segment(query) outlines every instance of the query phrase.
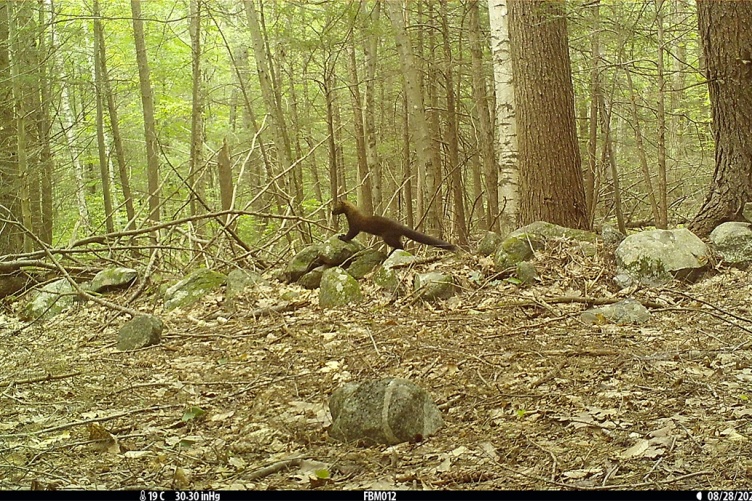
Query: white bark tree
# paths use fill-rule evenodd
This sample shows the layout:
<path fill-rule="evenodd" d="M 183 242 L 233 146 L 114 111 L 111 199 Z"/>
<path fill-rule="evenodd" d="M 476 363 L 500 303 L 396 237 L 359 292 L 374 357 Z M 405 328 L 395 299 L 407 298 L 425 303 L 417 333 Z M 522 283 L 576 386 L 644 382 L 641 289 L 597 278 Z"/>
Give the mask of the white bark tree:
<path fill-rule="evenodd" d="M 496 99 L 495 122 L 498 135 L 498 155 L 500 195 L 503 212 L 503 223 L 512 224 L 517 223 L 519 208 L 519 180 L 517 139 L 514 100 L 514 91 L 508 25 L 508 15 L 507 0 L 489 0 L 488 4 Z"/>

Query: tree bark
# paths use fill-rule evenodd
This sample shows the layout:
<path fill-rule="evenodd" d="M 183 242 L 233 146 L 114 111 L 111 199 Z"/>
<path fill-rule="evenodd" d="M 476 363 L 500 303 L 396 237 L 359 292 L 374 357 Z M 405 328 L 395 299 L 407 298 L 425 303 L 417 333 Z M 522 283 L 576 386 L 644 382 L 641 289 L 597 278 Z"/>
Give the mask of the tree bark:
<path fill-rule="evenodd" d="M 496 94 L 495 108 L 495 124 L 498 135 L 498 156 L 494 151 L 493 162 L 484 158 L 484 165 L 488 203 L 486 218 L 489 229 L 499 231 L 501 222 L 507 227 L 514 227 L 519 221 L 519 208 L 520 202 L 517 125 L 515 115 L 515 90 L 512 75 L 513 71 L 510 51 L 507 0 L 489 0 L 488 5 L 491 34 L 491 42 Z M 491 152 L 487 150 L 487 146 L 495 144 L 493 130 L 482 135 L 481 142 L 488 142 L 483 151 L 484 157 L 491 156 Z M 480 38 L 480 27 L 471 29 L 470 33 L 477 32 Z M 478 82 L 477 86 L 481 91 L 485 85 Z M 503 211 L 502 220 L 498 217 L 499 211 Z M 479 116 L 482 125 L 483 118 L 481 109 Z M 474 22 L 471 15 L 471 23 L 477 23 L 477 15 Z M 477 64 L 480 65 L 480 51 Z M 489 125 L 494 123 L 489 117 Z"/>
<path fill-rule="evenodd" d="M 583 229 L 589 229 L 575 119 L 574 97 L 568 48 L 566 20 L 563 1 L 541 0 L 509 0 L 509 23 L 513 71 L 515 76 L 515 98 L 518 130 L 521 203 L 520 212 L 523 225 L 542 220 L 568 227 Z"/>
<path fill-rule="evenodd" d="M 131 6 L 133 22 L 134 38 L 140 86 L 140 90 L 143 112 L 146 149 L 148 193 L 149 207 L 149 219 L 153 221 L 160 221 L 160 195 L 159 164 L 153 94 L 150 76 L 150 69 L 146 49 L 143 22 L 141 16 L 141 0 L 131 0 Z"/>
<path fill-rule="evenodd" d="M 447 0 L 441 0 L 441 26 L 443 42 L 444 62 L 444 74 L 446 98 L 446 138 L 449 176 L 451 183 L 453 210 L 452 216 L 454 232 L 460 245 L 467 246 L 468 238 L 464 201 L 463 178 L 459 159 L 458 126 L 453 70 L 454 62 L 451 51 L 447 7 Z"/>
<path fill-rule="evenodd" d="M 192 96 L 191 127 L 191 135 L 189 159 L 189 173 L 187 181 L 189 185 L 189 195 L 191 215 L 198 215 L 205 212 L 205 180 L 203 175 L 204 165 L 204 143 L 205 139 L 204 120 L 204 91 L 201 61 L 202 48 L 201 41 L 202 34 L 201 23 L 203 0 L 190 0 L 190 18 L 189 31 L 191 42 Z M 196 225 L 198 235 L 203 235 L 205 231 L 205 220 L 199 220 Z M 221 169 L 220 171 L 220 186 L 222 186 Z"/>
<path fill-rule="evenodd" d="M 372 195 L 371 180 L 372 179 L 367 161 L 366 152 L 366 144 L 363 113 L 361 96 L 359 88 L 359 82 L 357 70 L 357 63 L 352 39 L 348 44 L 348 68 L 351 80 L 350 89 L 353 106 L 354 120 L 354 134 L 356 142 L 356 151 L 358 170 L 358 182 L 357 186 L 358 198 L 358 204 L 367 214 L 374 214 L 374 207 Z"/>
<path fill-rule="evenodd" d="M 95 90 L 96 122 L 96 131 L 101 188 L 105 213 L 105 221 L 107 232 L 111 233 L 115 231 L 113 217 L 114 213 L 110 181 L 110 172 L 104 132 L 104 106 L 102 60 L 101 62 L 102 51 L 99 45 L 102 39 L 101 32 L 101 24 L 98 0 L 93 0 L 94 35 L 93 39 Z"/>
<path fill-rule="evenodd" d="M 439 201 L 430 202 L 436 192 L 437 187 L 432 176 L 427 175 L 433 166 L 439 164 L 438 151 L 433 145 L 420 86 L 420 76 L 417 69 L 411 43 L 407 35 L 402 13 L 402 3 L 397 1 L 386 1 L 384 4 L 392 25 L 401 66 L 406 96 L 407 96 L 411 127 L 416 147 L 416 162 L 420 180 L 420 173 L 424 173 L 426 184 L 424 192 L 429 195 L 428 200 L 428 207 L 424 208 L 426 214 L 421 214 L 421 218 L 428 214 L 428 221 L 437 222 Z"/>
<path fill-rule="evenodd" d="M 700 236 L 706 236 L 719 224 L 726 221 L 740 219 L 744 204 L 752 200 L 752 143 L 747 135 L 752 128 L 752 94 L 750 87 L 752 76 L 752 1 L 734 1 L 698 0 L 698 22 L 705 60 L 713 122 L 712 127 L 715 140 L 715 169 L 709 192 L 701 209 L 689 225 L 689 229 Z"/>
<path fill-rule="evenodd" d="M 101 76 L 102 90 L 106 99 L 115 155 L 118 167 L 118 171 L 122 194 L 123 194 L 128 222 L 126 226 L 126 231 L 135 228 L 135 209 L 130 184 L 130 178 L 126 161 L 122 137 L 119 126 L 119 120 L 116 106 L 110 83 L 107 65 L 106 49 L 101 21 L 100 17 L 95 17 L 94 22 L 94 33 L 98 41 Z"/>

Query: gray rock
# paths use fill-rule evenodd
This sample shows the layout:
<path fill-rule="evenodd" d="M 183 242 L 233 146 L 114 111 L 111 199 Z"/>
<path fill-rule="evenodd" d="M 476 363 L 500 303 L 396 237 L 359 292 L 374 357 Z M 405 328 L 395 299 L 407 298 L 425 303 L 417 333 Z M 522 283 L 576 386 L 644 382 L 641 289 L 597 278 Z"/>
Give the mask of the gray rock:
<path fill-rule="evenodd" d="M 512 232 L 507 238 L 524 235 L 532 235 L 540 237 L 544 239 L 555 238 L 566 238 L 580 241 L 595 242 L 598 236 L 593 232 L 585 230 L 573 229 L 542 221 L 538 221 L 522 227 Z"/>
<path fill-rule="evenodd" d="M 298 284 L 307 289 L 315 289 L 320 287 L 321 282 L 324 271 L 331 267 L 326 265 L 322 265 L 315 268 L 304 275 L 298 280 Z"/>
<path fill-rule="evenodd" d="M 121 328 L 118 335 L 117 348 L 122 351 L 133 350 L 160 343 L 163 329 L 163 322 L 158 317 L 150 315 L 142 315 L 134 318 L 125 323 Z"/>
<path fill-rule="evenodd" d="M 178 307 L 183 307 L 192 304 L 210 292 L 217 290 L 226 283 L 226 275 L 209 269 L 199 269 L 166 290 L 165 295 L 165 310 L 169 310 Z"/>
<path fill-rule="evenodd" d="M 131 285 L 136 279 L 138 274 L 135 269 L 120 267 L 115 268 L 110 268 L 102 270 L 95 275 L 89 286 L 89 290 L 96 292 L 105 292 L 121 288 L 125 288 Z"/>
<path fill-rule="evenodd" d="M 455 290 L 454 278 L 450 275 L 438 272 L 431 272 L 423 274 L 416 274 L 413 281 L 414 289 L 420 298 L 425 300 L 442 299 L 447 299 L 453 295 Z"/>
<path fill-rule="evenodd" d="M 59 279 L 42 287 L 32 295 L 33 299 L 27 304 L 20 313 L 20 317 L 24 320 L 30 321 L 38 319 L 47 320 L 70 308 L 74 304 L 76 297 L 72 285 L 65 279 Z"/>
<path fill-rule="evenodd" d="M 255 272 L 241 269 L 234 269 L 227 275 L 226 284 L 226 289 L 225 294 L 226 298 L 234 298 L 241 294 L 246 288 L 265 281 L 260 274 Z"/>
<path fill-rule="evenodd" d="M 601 230 L 601 237 L 605 245 L 615 247 L 627 237 L 623 233 L 613 226 L 612 225 L 604 224 Z"/>
<path fill-rule="evenodd" d="M 321 280 L 319 292 L 319 306 L 326 308 L 339 306 L 354 302 L 358 302 L 362 300 L 362 294 L 358 282 L 350 275 L 339 267 L 335 267 L 324 271 Z"/>
<path fill-rule="evenodd" d="M 601 325 L 608 323 L 612 323 L 621 325 L 645 323 L 651 316 L 649 310 L 638 301 L 628 298 L 620 302 L 591 309 L 582 312 L 581 319 L 584 323 Z"/>
<path fill-rule="evenodd" d="M 377 268 L 372 277 L 373 282 L 379 287 L 393 293 L 398 291 L 400 286 L 400 281 L 396 270 L 390 267 L 388 268 L 382 265 Z"/>
<path fill-rule="evenodd" d="M 615 251 L 618 275 L 628 275 L 632 282 L 650 286 L 658 286 L 666 284 L 675 279 L 693 281 L 707 268 L 710 258 L 708 249 L 705 243 L 687 229 L 681 228 L 672 230 L 659 230 L 645 231 L 626 237 Z"/>
<path fill-rule="evenodd" d="M 529 285 L 535 283 L 538 279 L 538 275 L 537 270 L 533 264 L 528 262 L 524 262 L 517 263 L 516 268 L 516 272 L 515 274 L 518 280 L 524 284 Z"/>
<path fill-rule="evenodd" d="M 392 252 L 382 264 L 383 267 L 387 268 L 391 268 L 395 266 L 403 266 L 408 265 L 416 261 L 418 259 L 408 252 L 402 249 L 397 249 Z"/>
<path fill-rule="evenodd" d="M 383 262 L 387 256 L 383 252 L 373 249 L 365 249 L 354 256 L 354 260 L 352 262 L 347 268 L 348 273 L 357 279 L 362 278 Z"/>
<path fill-rule="evenodd" d="M 387 378 L 356 383 L 349 383 L 338 389 L 332 394 L 329 404 L 333 422 L 329 432 L 332 438 L 342 441 L 357 441 L 368 445 L 381 444 L 392 445 L 409 441 L 419 441 L 433 434 L 444 425 L 441 413 L 427 392 L 408 380 Z"/>
<path fill-rule="evenodd" d="M 713 245 L 715 250 L 723 259 L 727 263 L 743 267 L 747 267 L 752 261 L 752 224 L 745 222 L 727 222 L 719 225 L 711 232 L 709 238 Z"/>
<path fill-rule="evenodd" d="M 533 234 L 519 233 L 505 239 L 498 248 L 494 256 L 494 262 L 496 269 L 500 271 L 521 262 L 532 258 L 535 250 L 543 248 L 544 244 L 543 237 Z"/>
<path fill-rule="evenodd" d="M 306 273 L 317 266 L 319 266 L 321 263 L 318 257 L 320 249 L 318 245 L 311 245 L 298 252 L 288 264 L 283 273 L 286 281 L 289 283 L 295 282 Z"/>
<path fill-rule="evenodd" d="M 498 234 L 489 230 L 479 244 L 477 251 L 479 255 L 485 256 L 489 256 L 495 253 L 497 249 L 503 240 L 503 238 Z"/>
<path fill-rule="evenodd" d="M 355 240 L 347 242 L 342 241 L 338 236 L 333 236 L 318 245 L 318 258 L 321 263 L 333 266 L 339 266 L 349 259 L 358 252 L 365 248 L 362 244 Z"/>

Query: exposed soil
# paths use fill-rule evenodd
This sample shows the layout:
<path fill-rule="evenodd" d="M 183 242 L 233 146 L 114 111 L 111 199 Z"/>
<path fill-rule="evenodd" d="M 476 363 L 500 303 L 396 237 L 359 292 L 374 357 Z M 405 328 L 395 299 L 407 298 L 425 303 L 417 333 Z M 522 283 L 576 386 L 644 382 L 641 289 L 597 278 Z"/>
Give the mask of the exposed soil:
<path fill-rule="evenodd" d="M 610 254 L 600 249 L 600 258 L 585 257 L 580 251 L 559 241 L 537 257 L 540 284 L 521 288 L 504 280 L 490 281 L 490 260 L 461 254 L 403 272 L 406 285 L 415 271 L 450 270 L 462 287 L 452 300 L 428 304 L 404 296 L 396 300 L 362 279 L 365 301 L 356 306 L 327 310 L 317 307 L 317 293 L 273 282 L 251 289 L 235 303 L 236 314 L 228 314 L 220 292 L 187 310 L 162 313 L 155 297 L 133 306 L 162 316 L 167 328 L 161 345 L 134 352 L 117 352 L 114 344 L 123 316 L 92 303 L 14 335 L 0 316 L 0 489 L 117 489 L 163 488 L 168 489 L 729 489 L 743 487 L 752 475 L 752 402 L 750 275 L 726 268 L 692 286 L 678 283 L 661 290 L 639 290 L 630 295 L 641 301 L 667 305 L 666 309 L 652 308 L 652 319 L 641 325 L 585 325 L 578 316 L 588 305 L 552 299 L 572 295 L 616 299 Z M 367 448 L 328 440 L 328 395 L 346 381 L 384 377 L 406 377 L 430 391 L 444 413 L 445 427 L 421 443 Z M 281 303 L 280 295 L 293 293 L 307 304 L 288 312 L 252 318 L 246 312 Z"/>

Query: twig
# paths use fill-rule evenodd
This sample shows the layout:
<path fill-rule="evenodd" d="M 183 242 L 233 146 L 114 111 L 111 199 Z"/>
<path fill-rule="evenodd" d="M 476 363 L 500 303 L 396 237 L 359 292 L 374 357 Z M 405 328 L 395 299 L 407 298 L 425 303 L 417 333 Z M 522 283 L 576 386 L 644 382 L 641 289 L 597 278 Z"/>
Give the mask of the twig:
<path fill-rule="evenodd" d="M 53 375 L 49 373 L 44 376 L 22 380 L 11 381 L 7 384 L 11 385 L 15 385 L 28 384 L 46 381 L 58 380 L 77 376 L 81 374 L 81 372 L 73 372 L 69 373 L 57 375 Z M 0 383 L 0 386 L 3 386 L 7 383 Z"/>
<path fill-rule="evenodd" d="M 167 405 L 148 407 L 126 411 L 109 416 L 88 419 L 72 422 L 57 426 L 31 432 L 26 432 L 14 434 L 4 434 L 0 435 L 0 439 L 15 438 L 25 436 L 34 436 L 63 430 L 92 423 L 104 422 L 131 415 L 146 412 L 181 407 L 182 405 L 171 404 L 173 405 Z"/>
<path fill-rule="evenodd" d="M 304 458 L 295 458 L 278 462 L 268 466 L 256 470 L 246 477 L 247 480 L 256 480 L 270 475 L 291 467 L 298 467 L 301 465 Z"/>

